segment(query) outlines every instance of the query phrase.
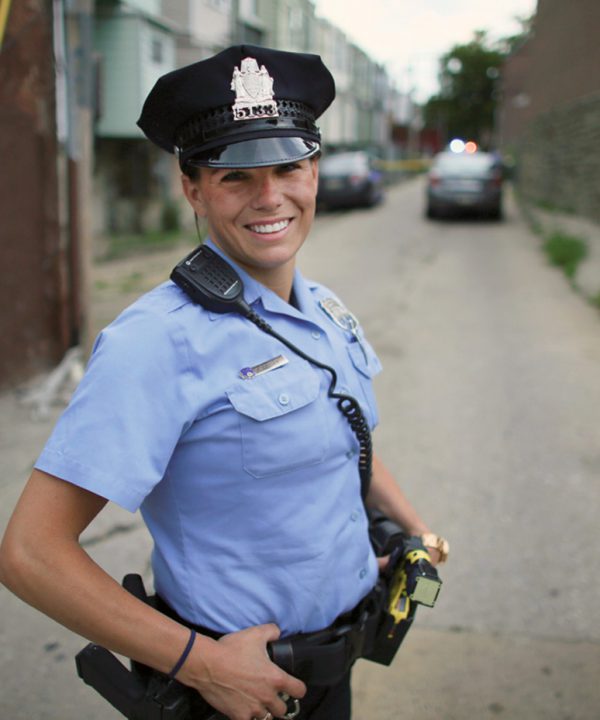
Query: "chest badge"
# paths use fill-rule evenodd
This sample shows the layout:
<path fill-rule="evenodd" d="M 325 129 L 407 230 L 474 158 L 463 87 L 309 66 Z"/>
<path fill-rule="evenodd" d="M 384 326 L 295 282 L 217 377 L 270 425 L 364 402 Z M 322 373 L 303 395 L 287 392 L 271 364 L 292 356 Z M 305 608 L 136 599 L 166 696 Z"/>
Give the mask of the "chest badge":
<path fill-rule="evenodd" d="M 352 332 L 354 328 L 358 327 L 358 319 L 344 306 L 340 302 L 334 298 L 325 298 L 319 301 L 319 305 L 322 309 L 337 326 L 344 330 Z"/>
<path fill-rule="evenodd" d="M 319 306 L 338 327 L 347 332 L 350 332 L 359 345 L 363 354 L 367 366 L 369 363 L 368 356 L 360 335 L 358 318 L 336 299 L 331 298 L 325 298 L 319 301 Z"/>

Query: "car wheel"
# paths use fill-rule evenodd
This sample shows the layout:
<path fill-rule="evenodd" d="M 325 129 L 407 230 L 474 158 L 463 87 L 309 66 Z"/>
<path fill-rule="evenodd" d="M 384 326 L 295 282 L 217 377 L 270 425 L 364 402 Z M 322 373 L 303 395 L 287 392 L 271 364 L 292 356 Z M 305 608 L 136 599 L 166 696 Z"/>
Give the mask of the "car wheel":
<path fill-rule="evenodd" d="M 377 189 L 375 186 L 370 186 L 366 196 L 365 206 L 370 208 L 375 206 L 378 203 L 379 197 Z"/>
<path fill-rule="evenodd" d="M 434 219 L 438 217 L 438 214 L 436 209 L 430 204 L 429 203 L 426 207 L 426 217 L 429 219 Z"/>

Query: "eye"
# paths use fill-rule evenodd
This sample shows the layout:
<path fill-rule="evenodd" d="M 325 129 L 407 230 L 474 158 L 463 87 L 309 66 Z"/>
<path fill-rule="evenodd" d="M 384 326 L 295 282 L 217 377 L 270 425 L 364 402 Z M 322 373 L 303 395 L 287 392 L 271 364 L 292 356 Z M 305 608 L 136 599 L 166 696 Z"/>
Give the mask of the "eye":
<path fill-rule="evenodd" d="M 225 173 L 221 178 L 221 182 L 238 182 L 246 179 L 247 175 L 243 171 L 239 170 L 232 170 Z"/>
<path fill-rule="evenodd" d="M 289 173 L 294 171 L 300 169 L 300 165 L 296 162 L 292 162 L 278 166 L 278 173 L 283 174 Z"/>

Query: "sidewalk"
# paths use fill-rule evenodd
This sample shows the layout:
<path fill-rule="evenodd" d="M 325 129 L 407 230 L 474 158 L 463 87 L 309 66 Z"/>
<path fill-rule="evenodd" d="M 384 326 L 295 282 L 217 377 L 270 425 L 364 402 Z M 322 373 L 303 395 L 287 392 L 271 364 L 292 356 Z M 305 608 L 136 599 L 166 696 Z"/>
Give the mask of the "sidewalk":
<path fill-rule="evenodd" d="M 580 239 L 586 242 L 588 249 L 588 255 L 578 268 L 574 282 L 576 288 L 587 299 L 591 301 L 600 297 L 600 225 L 584 218 L 553 211 L 546 210 L 530 205 L 527 209 L 527 213 L 534 224 L 541 229 L 543 237 L 546 238 L 556 232 L 560 232 Z"/>

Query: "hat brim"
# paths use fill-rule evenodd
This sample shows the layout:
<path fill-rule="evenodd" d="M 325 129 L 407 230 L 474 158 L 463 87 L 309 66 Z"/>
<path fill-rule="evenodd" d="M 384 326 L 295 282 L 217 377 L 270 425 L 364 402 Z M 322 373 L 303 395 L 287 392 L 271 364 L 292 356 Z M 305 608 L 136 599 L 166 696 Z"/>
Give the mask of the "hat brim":
<path fill-rule="evenodd" d="M 225 145 L 191 157 L 185 161 L 190 165 L 196 167 L 229 168 L 250 168 L 281 165 L 296 162 L 313 157 L 320 151 L 320 146 L 317 142 L 297 137 L 287 137 L 258 138 Z"/>

